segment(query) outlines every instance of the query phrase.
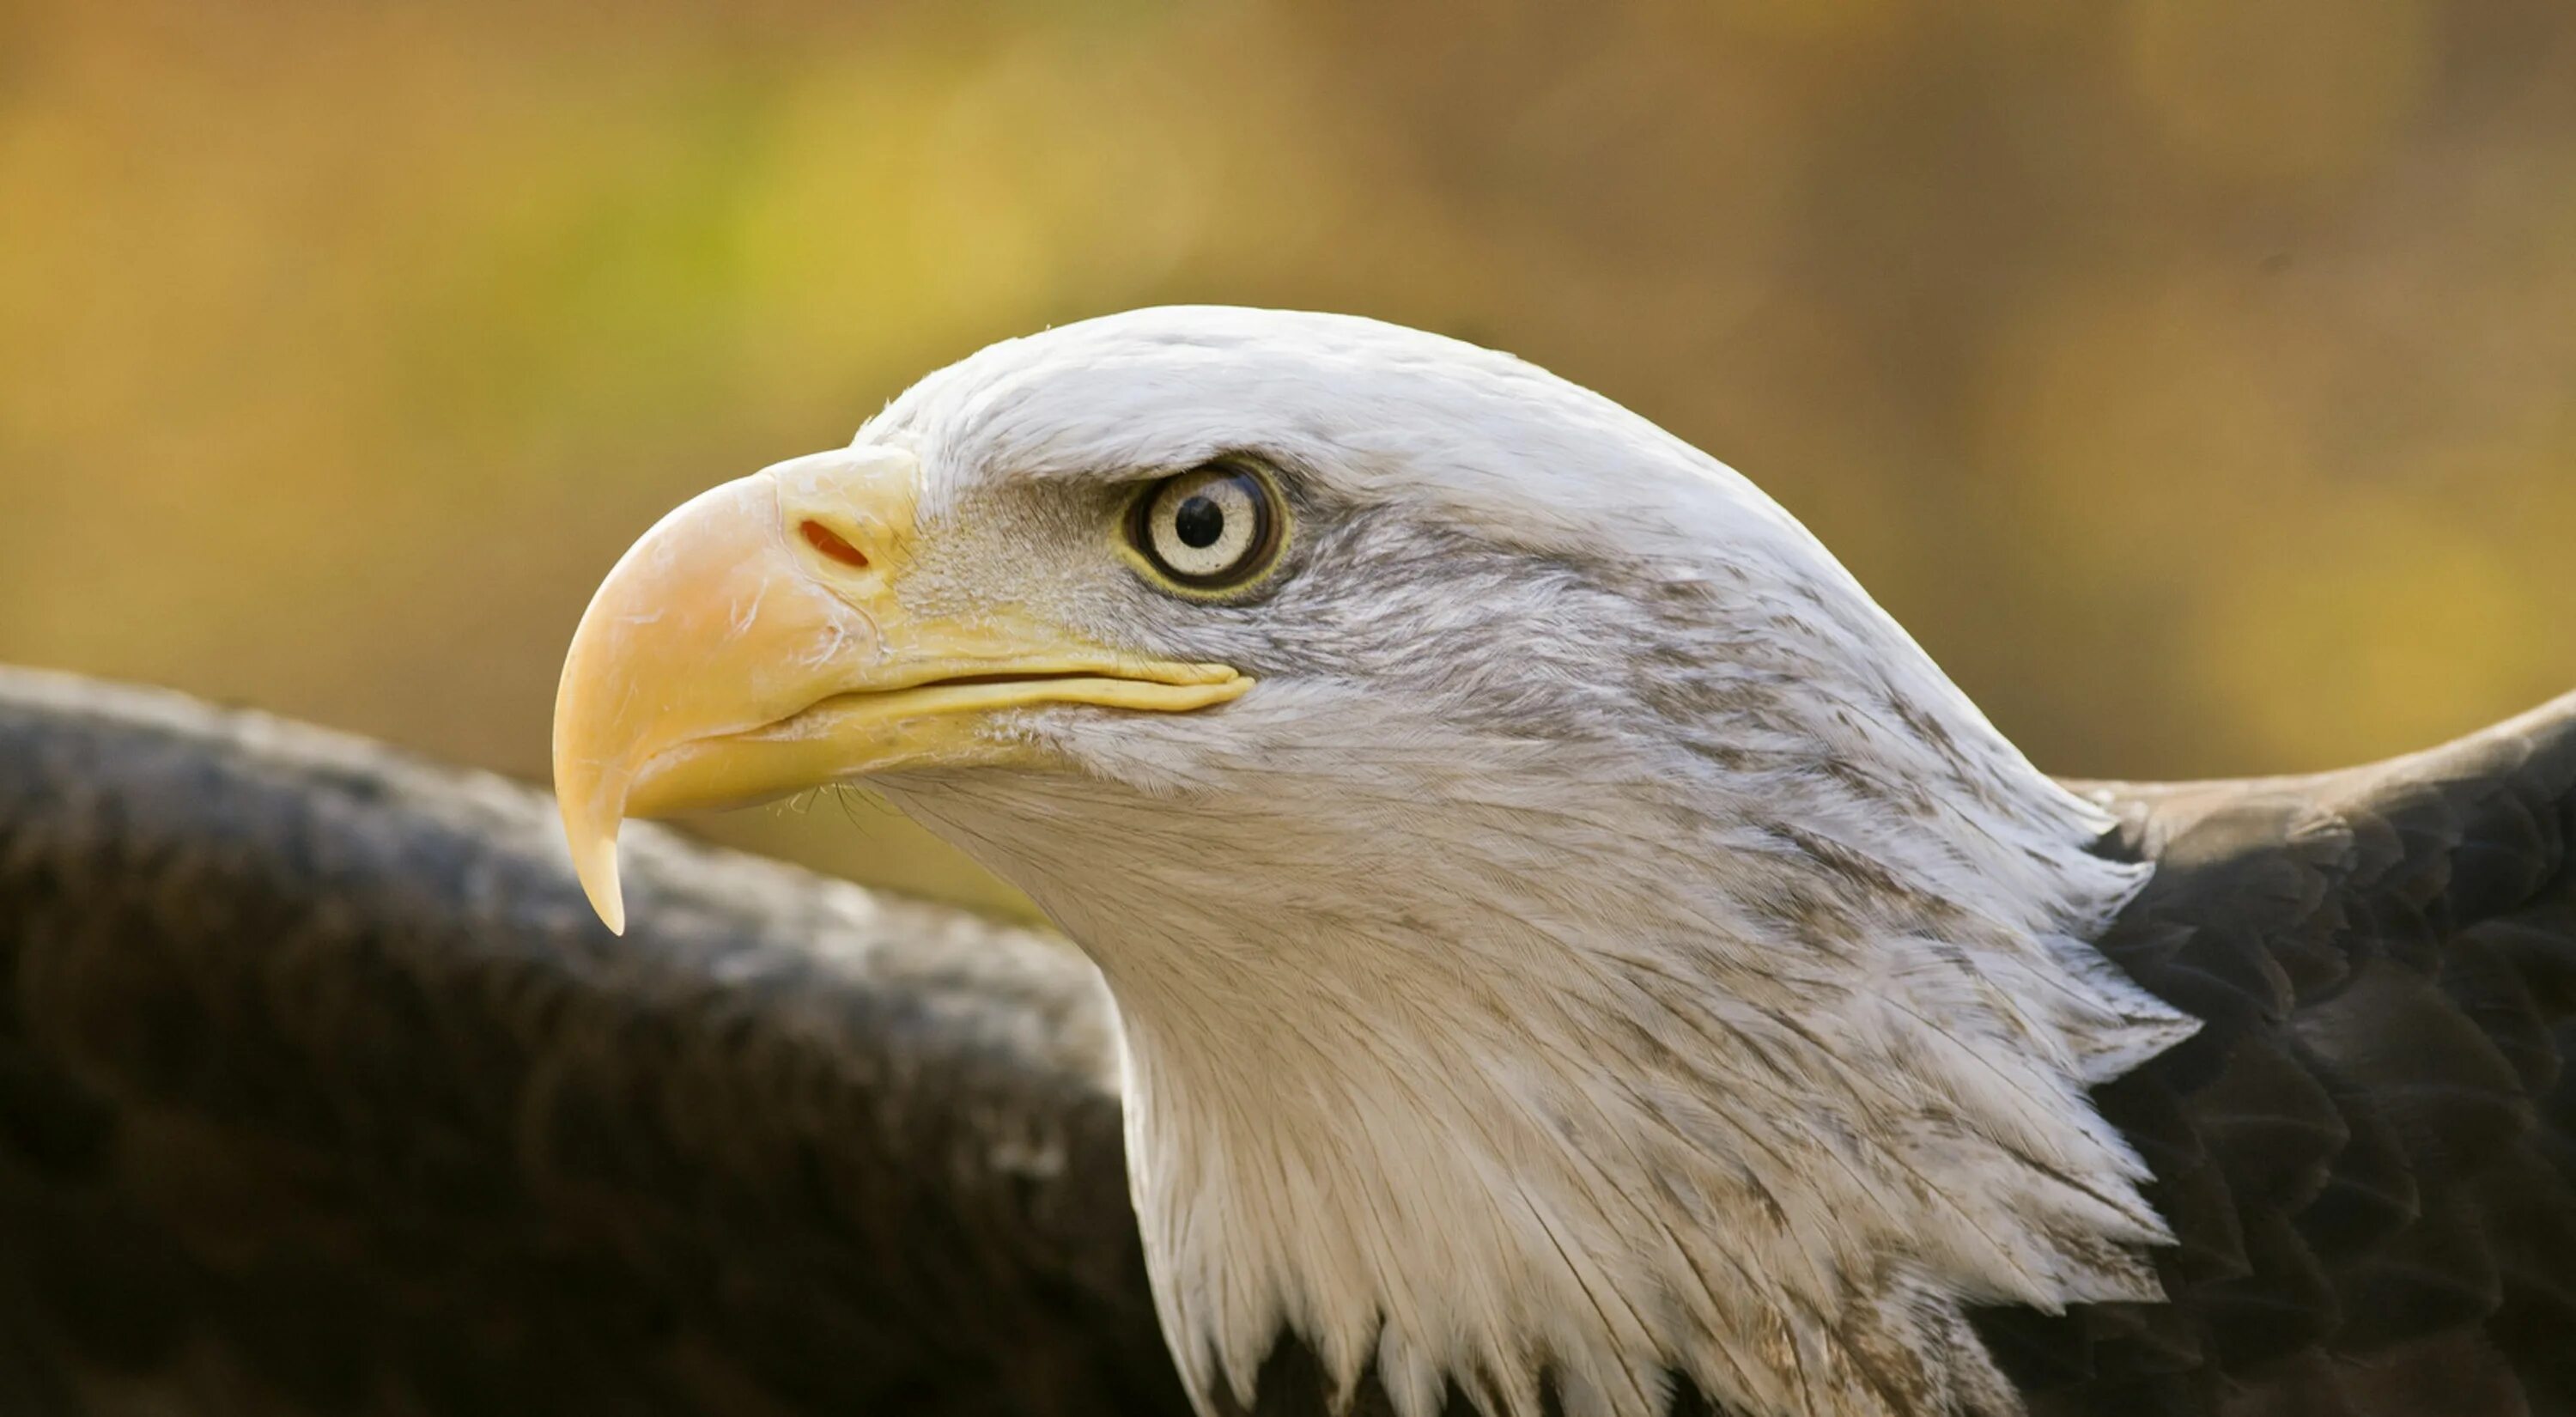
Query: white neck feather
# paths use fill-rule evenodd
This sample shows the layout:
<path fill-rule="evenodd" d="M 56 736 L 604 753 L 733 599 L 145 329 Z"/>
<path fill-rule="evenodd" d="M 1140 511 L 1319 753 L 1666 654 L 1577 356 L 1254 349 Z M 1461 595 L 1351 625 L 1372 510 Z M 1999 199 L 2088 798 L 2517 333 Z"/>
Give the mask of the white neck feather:
<path fill-rule="evenodd" d="M 1134 1198 L 1169 1340 L 1192 1391 L 1249 1402 L 1258 1368 L 1285 1328 L 1303 1338 L 1344 1393 L 1372 1366 L 1403 1417 L 1433 1417 L 1451 1380 L 1490 1414 L 1537 1414 L 1544 1374 L 1574 1417 L 1662 1412 L 1669 1372 L 1745 1414 L 2008 1413 L 2017 1405 L 1964 1318 L 1964 1305 L 2154 1299 L 2158 1287 L 2138 1248 L 2167 1237 L 2137 1188 L 2145 1170 L 2083 1093 L 2187 1035 L 2189 1024 L 2124 980 L 2085 943 L 2133 893 L 2141 874 L 2088 853 L 2101 818 L 2032 770 L 1952 693 L 1922 763 L 1898 740 L 1867 745 L 1888 783 L 1793 770 L 1655 771 L 1558 743 L 1532 762 L 1489 740 L 1403 758 L 1461 765 L 1441 780 L 1289 735 L 1288 724 L 1350 720 L 1354 706 L 1269 702 L 1280 731 L 1251 730 L 1268 787 L 1196 812 L 1092 778 L 938 780 L 895 795 L 1027 888 L 1100 963 L 1122 1015 Z"/>

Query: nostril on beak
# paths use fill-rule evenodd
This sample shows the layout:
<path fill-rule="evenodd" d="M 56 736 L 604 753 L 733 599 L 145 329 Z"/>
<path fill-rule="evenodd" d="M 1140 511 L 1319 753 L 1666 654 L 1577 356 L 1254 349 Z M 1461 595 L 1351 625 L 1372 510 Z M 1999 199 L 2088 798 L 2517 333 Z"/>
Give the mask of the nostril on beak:
<path fill-rule="evenodd" d="M 816 550 L 828 558 L 854 568 L 868 568 L 869 558 L 845 538 L 817 521 L 808 519 L 801 523 L 800 531 L 805 540 Z"/>

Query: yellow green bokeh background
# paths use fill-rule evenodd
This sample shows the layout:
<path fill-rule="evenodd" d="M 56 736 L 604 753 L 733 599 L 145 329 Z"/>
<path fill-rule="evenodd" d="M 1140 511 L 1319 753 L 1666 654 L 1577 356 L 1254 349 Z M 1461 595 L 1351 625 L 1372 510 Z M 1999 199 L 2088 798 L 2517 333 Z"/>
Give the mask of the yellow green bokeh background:
<path fill-rule="evenodd" d="M 591 587 L 627 541 L 686 494 L 778 458 L 833 444 L 914 376 L 1000 336 L 1138 304 L 1200 299 L 1360 311 L 1508 347 L 1611 394 L 1746 470 L 1813 526 L 2044 767 L 2084 775 L 2227 774 L 2320 767 L 2432 742 L 2576 685 L 2576 9 L 2561 0 L 1777 0 L 1740 4 L 1037 3 L 197 3 L 169 0 L 0 0 L 0 658 L 162 682 L 541 779 L 557 657 Z M 1008 905 L 1005 893 L 881 809 L 830 797 L 703 822 L 709 833 L 932 894 Z"/>

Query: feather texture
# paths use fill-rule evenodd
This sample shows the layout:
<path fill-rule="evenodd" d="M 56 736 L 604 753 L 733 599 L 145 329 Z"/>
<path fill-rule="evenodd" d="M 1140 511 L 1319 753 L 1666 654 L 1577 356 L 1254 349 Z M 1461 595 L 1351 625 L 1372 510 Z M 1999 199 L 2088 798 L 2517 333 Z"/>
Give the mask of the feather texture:
<path fill-rule="evenodd" d="M 2174 1226 L 2177 1244 L 2156 1254 L 2169 1304 L 2077 1307 L 2055 1318 L 2010 1309 L 1984 1312 L 1978 1324 L 2041 1415 L 2121 1412 L 2501 1417 L 2576 1411 L 2576 1150 L 2563 1067 L 2576 1016 L 2576 697 L 2431 753 L 2308 779 L 2089 790 L 2124 820 L 2114 849 L 2158 862 L 2153 881 L 2098 944 L 2147 989 L 2209 1021 L 2194 1039 L 2095 1092 L 2104 1114 L 2130 1136 L 2157 1176 L 2148 1193 Z"/>
<path fill-rule="evenodd" d="M 1029 952 L 937 911 L 854 916 L 850 890 L 648 842 L 639 965 L 582 969 L 583 908 L 532 793 L 439 776 L 345 741 L 145 697 L 16 674 L 0 685 L 0 939 L 14 965 L 0 1070 L 0 1394 L 17 1413 L 341 1412 L 838 1411 L 897 1401 L 907 1412 L 1182 1412 L 1147 1296 L 1095 1044 L 1106 1024 L 1094 994 Z M 2155 1254 L 2172 1302 L 1978 1311 L 1976 1326 L 2037 1417 L 2548 1417 L 2576 1410 L 2576 1089 L 2564 1081 L 2576 1016 L 2576 702 L 2429 756 L 2297 782 L 2084 788 L 2122 814 L 2115 850 L 2162 861 L 2158 879 L 2102 941 L 2144 984 L 2237 1021 L 2094 1093 L 2148 1166 L 2177 1243 Z M 1250 1410 L 1283 1416 L 1333 1411 L 1322 1369 L 1292 1337 L 1267 1357 Z M 940 944 L 864 991 L 786 941 L 864 939 Z M 295 977 L 365 1027 L 305 1026 L 223 1001 Z M 2340 1022 L 2294 1055 L 2314 1086 L 2281 1086 L 2274 1067 L 2306 1000 Z M 908 1077 L 914 1100 L 857 1127 L 811 1125 L 870 1114 L 869 1077 Z M 662 1123 L 690 1097 L 718 1099 L 732 1136 Z M 932 1051 L 888 1074 L 886 1024 L 888 1016 Z M 2271 958 L 2271 967 L 2214 958 L 2211 937 Z M 1024 1118 L 986 1135 L 940 1133 L 991 1115 Z M 548 1054 L 566 1062 L 545 1096 L 527 1090 Z M 722 1253 L 735 1276 L 710 1289 L 700 1257 Z M 2371 971 L 2403 974 L 2399 987 L 2353 995 Z M 2424 1009 L 2452 1020 L 2410 1052 Z M 1391 1411 L 1373 1379 L 1349 1411 Z"/>
<path fill-rule="evenodd" d="M 145 693 L 0 668 L 0 1409 L 16 1414 L 496 1417 L 500 1414 L 1177 1413 L 1187 1410 L 1159 1342 L 1126 1199 L 1106 1023 L 1091 973 L 1057 943 L 648 833 L 637 930 L 621 942 L 601 931 L 567 872 L 551 803 L 510 783 L 431 768 L 339 736 Z"/>

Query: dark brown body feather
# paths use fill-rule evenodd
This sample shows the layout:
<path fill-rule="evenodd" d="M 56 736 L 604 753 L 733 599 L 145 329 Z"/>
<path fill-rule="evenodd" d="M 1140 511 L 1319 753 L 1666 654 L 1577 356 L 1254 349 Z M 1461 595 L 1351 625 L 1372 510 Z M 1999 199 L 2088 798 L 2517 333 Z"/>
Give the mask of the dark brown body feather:
<path fill-rule="evenodd" d="M 2096 1094 L 2154 1169 L 2153 1198 L 2180 1239 L 2157 1257 L 2170 1304 L 2089 1306 L 2052 1320 L 2023 1310 L 1987 1313 L 1980 1325 L 2043 1417 L 2223 1413 L 2238 1417 L 2542 1417 L 2576 1411 L 2576 1090 L 2564 1065 L 2576 1052 L 2576 697 L 2431 753 L 2309 779 L 2094 790 L 2127 821 L 2113 849 L 2155 858 L 2157 876 L 2099 944 L 2150 990 L 2207 1022 L 2198 1036 Z"/>
<path fill-rule="evenodd" d="M 1080 963 L 1028 937 L 640 835 L 634 933 L 614 942 L 591 922 L 534 793 L 420 768 L 347 741 L 117 691 L 0 674 L 0 1407 L 12 1413 L 1185 1412 L 1159 1342 L 1127 1207 L 1101 1003 Z M 2159 1256 L 2172 1303 L 1979 1316 L 2037 1413 L 2484 1417 L 2576 1413 L 2576 1100 L 2561 1069 L 2576 1034 L 2576 700 L 2429 755 L 2312 780 L 2100 790 L 2129 824 L 2105 849 L 2157 857 L 2159 875 L 2102 946 L 2148 987 L 2210 1022 L 2198 1038 L 2098 1094 L 2150 1162 L 2181 1243 Z M 1291 1341 L 1272 1363 L 1259 1411 L 1319 1411 L 1313 1365 Z"/>
<path fill-rule="evenodd" d="M 610 938 L 571 883 L 549 802 L 524 788 L 420 767 L 351 740 L 145 694 L 0 671 L 0 1413 L 21 1414 L 561 1414 L 1176 1413 L 1187 1410 L 1160 1343 L 1128 1207 L 1105 1021 L 1088 968 L 1060 947 L 935 907 L 873 903 L 861 892 L 644 834 L 635 929 Z"/>

